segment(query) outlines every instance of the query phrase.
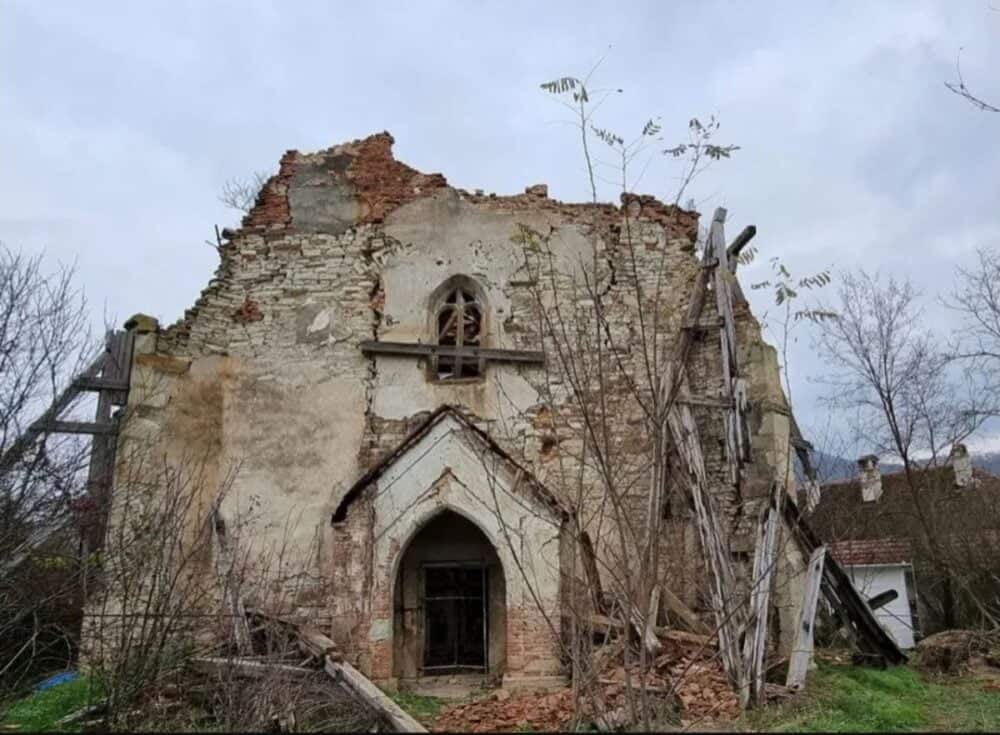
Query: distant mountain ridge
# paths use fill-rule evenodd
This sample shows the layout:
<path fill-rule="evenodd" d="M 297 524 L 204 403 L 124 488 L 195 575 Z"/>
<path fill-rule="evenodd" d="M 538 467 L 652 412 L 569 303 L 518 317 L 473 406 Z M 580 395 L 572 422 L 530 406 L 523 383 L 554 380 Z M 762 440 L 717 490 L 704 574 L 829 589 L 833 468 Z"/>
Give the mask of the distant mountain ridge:
<path fill-rule="evenodd" d="M 838 482 L 857 478 L 857 461 L 816 450 L 811 453 L 821 483 Z M 972 453 L 972 461 L 974 466 L 1000 476 L 1000 452 Z M 902 470 L 902 465 L 895 463 L 880 463 L 880 468 L 884 474 L 890 473 Z"/>

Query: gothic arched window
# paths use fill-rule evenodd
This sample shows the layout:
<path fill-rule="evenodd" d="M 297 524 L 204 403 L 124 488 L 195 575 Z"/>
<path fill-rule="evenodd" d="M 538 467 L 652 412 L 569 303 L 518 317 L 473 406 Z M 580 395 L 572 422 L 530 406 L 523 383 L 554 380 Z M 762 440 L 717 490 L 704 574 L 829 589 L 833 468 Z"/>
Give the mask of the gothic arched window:
<path fill-rule="evenodd" d="M 484 310 L 482 305 L 471 288 L 461 283 L 447 289 L 438 303 L 435 319 L 437 345 L 460 348 L 450 354 L 438 354 L 435 367 L 437 380 L 444 380 L 480 377 L 484 371 L 484 360 L 480 357 L 467 354 L 461 348 L 481 346 Z"/>

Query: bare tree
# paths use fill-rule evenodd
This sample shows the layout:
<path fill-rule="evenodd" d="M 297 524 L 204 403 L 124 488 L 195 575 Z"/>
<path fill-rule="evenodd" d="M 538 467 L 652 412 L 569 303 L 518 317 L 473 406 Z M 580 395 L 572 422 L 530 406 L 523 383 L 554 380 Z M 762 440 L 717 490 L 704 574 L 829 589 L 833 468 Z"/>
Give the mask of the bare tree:
<path fill-rule="evenodd" d="M 958 268 L 955 288 L 945 304 L 961 316 L 962 324 L 952 345 L 953 356 L 972 371 L 972 378 L 977 382 L 985 400 L 982 410 L 993 416 L 1000 416 L 1000 250 L 983 248 L 977 251 L 977 262 L 972 268 Z"/>
<path fill-rule="evenodd" d="M 838 318 L 822 322 L 818 346 L 832 372 L 823 379 L 831 389 L 826 400 L 831 407 L 848 410 L 856 418 L 858 434 L 878 453 L 900 460 L 907 501 L 894 520 L 897 535 L 909 537 L 924 568 L 925 581 L 932 574 L 939 589 L 941 614 L 946 626 L 953 627 L 957 620 L 957 599 L 960 592 L 973 593 L 969 581 L 972 575 L 961 551 L 979 518 L 966 518 L 964 527 L 956 527 L 938 505 L 947 477 L 934 470 L 945 465 L 953 448 L 971 434 L 985 418 L 983 397 L 965 373 L 957 372 L 938 338 L 924 328 L 917 292 L 910 282 L 892 277 L 885 279 L 862 272 L 845 274 L 839 291 Z"/>
<path fill-rule="evenodd" d="M 79 539 L 74 523 L 74 501 L 84 493 L 88 444 L 76 437 L 58 437 L 26 431 L 33 420 L 50 406 L 66 381 L 78 370 L 93 348 L 89 335 L 86 301 L 76 286 L 74 268 L 60 265 L 48 273 L 41 255 L 29 256 L 0 244 L 0 642 L 0 679 L 12 687 L 29 674 L 65 666 L 75 655 L 80 615 L 76 546 Z"/>
<path fill-rule="evenodd" d="M 839 292 L 839 319 L 824 321 L 817 344 L 833 371 L 823 379 L 832 389 L 827 399 L 830 405 L 855 411 L 859 417 L 859 427 L 878 451 L 895 455 L 907 469 L 918 468 L 928 463 L 935 465 L 946 459 L 951 446 L 967 437 L 978 426 L 976 396 L 962 394 L 961 385 L 949 369 L 949 361 L 938 339 L 922 327 L 923 310 L 918 303 L 918 293 L 910 282 L 892 277 L 885 279 L 861 271 L 845 274 Z"/>
<path fill-rule="evenodd" d="M 972 93 L 965 84 L 961 69 L 961 48 L 956 61 L 956 66 L 957 82 L 944 82 L 945 85 L 950 91 L 963 98 L 972 105 L 981 111 L 988 112 L 1000 113 L 1000 108 L 988 103 L 981 98 Z"/>
<path fill-rule="evenodd" d="M 230 208 L 244 213 L 248 213 L 252 209 L 261 190 L 270 178 L 271 174 L 267 171 L 255 171 L 249 178 L 233 178 L 226 181 L 219 196 L 219 201 Z"/>

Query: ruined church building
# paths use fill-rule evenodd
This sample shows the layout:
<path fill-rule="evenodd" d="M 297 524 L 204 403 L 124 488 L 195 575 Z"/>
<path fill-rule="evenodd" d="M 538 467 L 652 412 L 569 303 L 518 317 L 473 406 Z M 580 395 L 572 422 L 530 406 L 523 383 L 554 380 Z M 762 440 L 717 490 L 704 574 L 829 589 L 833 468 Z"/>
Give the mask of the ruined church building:
<path fill-rule="evenodd" d="M 580 408 L 556 348 L 540 324 L 557 309 L 568 330 L 592 306 L 574 273 L 595 260 L 613 276 L 604 280 L 609 346 L 621 369 L 601 389 L 612 410 L 608 424 L 616 446 L 640 460 L 651 453 L 622 378 L 642 370 L 635 315 L 654 306 L 634 303 L 634 279 L 661 295 L 655 327 L 667 346 L 689 333 L 686 405 L 697 426 L 704 471 L 719 516 L 727 554 L 744 577 L 752 561 L 754 515 L 776 482 L 791 496 L 796 490 L 788 467 L 797 437 L 780 381 L 776 357 L 736 284 L 730 320 L 734 362 L 740 365 L 740 426 L 723 421 L 729 389 L 719 333 L 723 317 L 710 284 L 695 323 L 684 322 L 707 264 L 698 251 L 699 214 L 630 194 L 620 204 L 567 204 L 549 198 L 545 185 L 509 197 L 461 190 L 393 159 L 388 132 L 314 153 L 288 152 L 237 230 L 225 232 L 217 271 L 192 308 L 171 327 L 141 316 L 129 321 L 135 343 L 123 443 L 141 436 L 172 457 L 200 457 L 216 487 L 236 468 L 234 479 L 220 504 L 218 526 L 229 532 L 252 510 L 252 548 L 285 545 L 301 563 L 292 612 L 333 638 L 349 661 L 382 685 L 440 672 L 478 671 L 502 677 L 507 685 L 542 683 L 567 674 L 560 646 L 576 581 L 594 559 L 603 592 L 612 597 L 628 560 L 602 481 L 565 463 L 583 452 Z M 659 576 L 673 595 L 713 627 L 710 586 L 691 500 L 679 491 L 664 501 Z M 772 647 L 790 649 L 805 560 L 797 546 L 782 544 L 771 604 Z M 545 241 L 538 272 L 525 268 L 529 232 Z M 649 483 L 637 481 L 630 512 L 641 527 Z M 743 432 L 739 477 L 734 476 L 730 432 Z M 538 278 L 544 278 L 548 301 L 539 299 Z M 247 603 L 267 605 L 265 589 Z M 201 512 L 214 502 L 208 491 Z"/>

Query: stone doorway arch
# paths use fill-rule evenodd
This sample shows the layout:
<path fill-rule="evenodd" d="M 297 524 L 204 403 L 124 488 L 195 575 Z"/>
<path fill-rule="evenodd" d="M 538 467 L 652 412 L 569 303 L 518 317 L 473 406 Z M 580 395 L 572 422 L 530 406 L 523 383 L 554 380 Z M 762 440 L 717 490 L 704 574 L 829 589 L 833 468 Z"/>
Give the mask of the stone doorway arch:
<path fill-rule="evenodd" d="M 410 663 L 397 656 L 397 640 L 412 621 L 397 618 L 396 590 L 401 562 L 412 541 L 437 515 L 447 512 L 465 519 L 487 539 L 503 570 L 504 591 L 491 599 L 504 602 L 505 641 L 493 640 L 488 649 L 490 671 L 503 674 L 504 684 L 529 681 L 536 683 L 559 676 L 562 669 L 560 654 L 562 582 L 568 572 L 561 564 L 571 558 L 562 548 L 571 541 L 564 531 L 566 515 L 554 497 L 481 429 L 453 407 L 443 406 L 344 493 L 333 513 L 333 611 L 337 642 L 356 653 L 359 668 L 373 680 L 390 684 L 401 675 L 413 675 L 423 654 L 408 647 Z M 409 602 L 400 607 L 417 607 Z"/>
<path fill-rule="evenodd" d="M 443 509 L 427 520 L 412 536 L 401 554 L 394 580 L 393 641 L 393 677 L 403 680 L 433 675 L 460 673 L 504 674 L 506 661 L 507 627 L 507 592 L 503 565 L 490 539 L 477 524 L 454 510 Z"/>

